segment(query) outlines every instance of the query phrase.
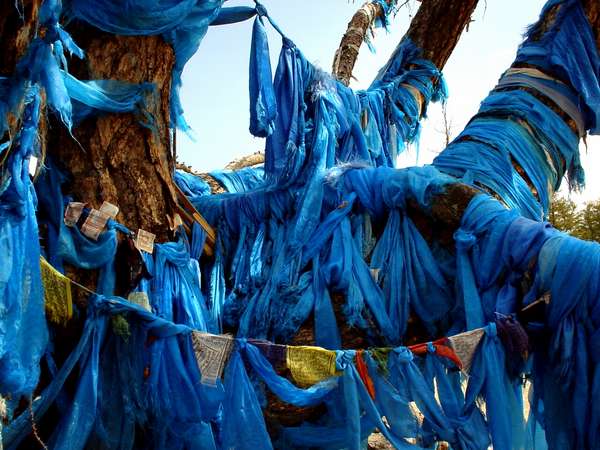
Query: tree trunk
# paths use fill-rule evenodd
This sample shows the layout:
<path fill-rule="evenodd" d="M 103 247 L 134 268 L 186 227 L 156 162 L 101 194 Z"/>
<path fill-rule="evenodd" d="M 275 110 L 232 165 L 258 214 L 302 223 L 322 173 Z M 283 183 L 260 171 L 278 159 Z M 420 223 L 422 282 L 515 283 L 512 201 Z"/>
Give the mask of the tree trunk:
<path fill-rule="evenodd" d="M 16 8 L 14 2 L 9 1 L 0 3 L 0 46 L 3 50 L 2 58 L 0 58 L 0 76 L 9 76 L 13 74 L 17 61 L 22 57 L 35 33 L 37 25 L 37 19 L 41 0 L 23 0 L 21 11 Z"/>
<path fill-rule="evenodd" d="M 11 1 L 0 3 L 0 49 L 3 49 L 2 58 L 0 58 L 0 77 L 11 77 L 15 71 L 16 65 L 19 60 L 25 53 L 28 47 L 29 43 L 33 38 L 37 29 L 38 13 L 42 0 L 23 0 L 21 3 L 21 9 L 17 10 Z M 9 133 L 10 136 L 14 136 L 17 130 L 17 117 L 10 114 L 8 115 Z M 42 119 L 40 123 L 42 127 L 41 134 L 45 133 L 45 123 Z M 5 137 L 0 135 L 0 142 L 4 141 Z"/>
<path fill-rule="evenodd" d="M 582 0 L 583 7 L 589 20 L 593 30 L 596 36 L 596 40 L 598 48 L 600 48 L 600 3 L 596 0 Z"/>
<path fill-rule="evenodd" d="M 159 240 L 166 240 L 168 236 L 167 216 L 173 213 L 176 202 L 176 194 L 171 175 L 174 163 L 171 152 L 169 124 L 169 106 L 171 75 L 174 58 L 172 47 L 159 36 L 144 36 L 128 37 L 112 35 L 82 24 L 78 24 L 72 31 L 74 39 L 85 51 L 86 57 L 82 62 L 71 61 L 72 72 L 80 79 L 113 79 L 135 83 L 152 82 L 156 87 L 156 96 L 149 95 L 146 100 L 147 110 L 152 117 L 151 129 L 141 124 L 144 119 L 133 114 L 107 114 L 86 120 L 73 131 L 74 139 L 64 127 L 58 127 L 60 131 L 51 138 L 48 152 L 58 160 L 72 175 L 71 191 L 78 200 L 86 202 L 97 208 L 105 200 L 120 207 L 118 220 L 134 231 L 139 228 L 155 233 Z"/>

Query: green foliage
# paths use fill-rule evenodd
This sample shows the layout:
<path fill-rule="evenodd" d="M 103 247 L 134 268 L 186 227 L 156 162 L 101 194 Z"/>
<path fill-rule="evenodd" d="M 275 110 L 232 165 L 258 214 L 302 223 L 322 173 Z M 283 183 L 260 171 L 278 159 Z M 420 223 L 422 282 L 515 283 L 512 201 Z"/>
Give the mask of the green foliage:
<path fill-rule="evenodd" d="M 581 213 L 578 209 L 576 204 L 572 200 L 555 195 L 553 198 L 550 210 L 549 220 L 555 228 L 573 235 L 577 232 L 580 226 L 581 218 Z"/>
<path fill-rule="evenodd" d="M 586 203 L 584 208 L 581 213 L 583 218 L 581 228 L 581 235 L 583 239 L 596 241 L 600 242 L 600 200 L 590 202 Z"/>
<path fill-rule="evenodd" d="M 555 195 L 552 202 L 550 211 L 549 220 L 555 228 L 568 233 L 573 236 L 587 240 L 592 240 L 600 242 L 600 199 L 586 203 L 580 208 L 576 203 L 569 199 Z"/>

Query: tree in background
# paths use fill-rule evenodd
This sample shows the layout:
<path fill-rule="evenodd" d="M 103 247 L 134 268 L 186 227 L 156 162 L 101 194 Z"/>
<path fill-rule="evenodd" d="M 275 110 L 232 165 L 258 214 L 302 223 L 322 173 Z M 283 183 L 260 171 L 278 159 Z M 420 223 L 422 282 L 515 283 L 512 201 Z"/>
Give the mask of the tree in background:
<path fill-rule="evenodd" d="M 598 200 L 587 202 L 581 212 L 581 216 L 582 220 L 580 226 L 578 237 L 588 240 L 600 241 L 600 198 Z"/>
<path fill-rule="evenodd" d="M 600 199 L 593 201 L 587 202 L 580 208 L 573 200 L 559 195 L 554 195 L 552 203 L 549 218 L 549 220 L 555 228 L 568 233 L 578 238 L 587 240 L 600 241 Z"/>
<path fill-rule="evenodd" d="M 553 198 L 550 211 L 549 220 L 555 228 L 568 233 L 576 234 L 580 230 L 581 214 L 577 207 L 577 205 L 573 200 L 555 194 Z"/>

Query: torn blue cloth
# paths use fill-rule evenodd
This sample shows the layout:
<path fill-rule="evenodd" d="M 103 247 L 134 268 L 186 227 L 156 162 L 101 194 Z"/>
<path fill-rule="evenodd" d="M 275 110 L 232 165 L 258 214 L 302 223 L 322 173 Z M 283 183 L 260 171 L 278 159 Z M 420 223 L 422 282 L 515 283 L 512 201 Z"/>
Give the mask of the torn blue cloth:
<path fill-rule="evenodd" d="M 40 210 L 43 214 L 41 222 L 48 228 L 48 241 L 45 250 L 48 261 L 59 271 L 64 272 L 64 263 L 72 264 L 76 267 L 88 270 L 93 269 L 100 269 L 97 285 L 97 292 L 106 295 L 113 295 L 116 279 L 114 260 L 117 248 L 117 229 L 114 221 L 109 221 L 106 230 L 100 234 L 97 241 L 93 241 L 82 234 L 77 226 L 69 227 L 63 222 L 64 210 L 70 199 L 63 198 L 62 185 L 67 182 L 67 177 L 55 164 L 52 160 L 48 159 L 45 166 L 36 182 L 36 187 L 40 203 Z"/>
<path fill-rule="evenodd" d="M 48 341 L 48 330 L 45 317 L 43 287 L 41 282 L 39 232 L 36 217 L 37 198 L 29 174 L 29 158 L 39 156 L 38 139 L 37 135 L 41 110 L 41 100 L 39 88 L 34 86 L 28 90 L 25 97 L 21 128 L 15 137 L 4 164 L 0 169 L 0 177 L 6 181 L 6 186 L 0 193 L 0 253 L 2 260 L 0 270 L 0 395 L 11 398 L 9 410 L 17 406 L 22 396 L 31 396 L 38 383 L 40 372 L 40 360 L 45 352 Z"/>
<path fill-rule="evenodd" d="M 517 63 L 526 63 L 540 68 L 564 81 L 569 83 L 579 95 L 579 106 L 585 116 L 585 129 L 595 133 L 599 133 L 600 119 L 600 55 L 597 48 L 594 34 L 580 2 L 576 0 L 550 0 L 545 6 L 540 16 L 544 16 L 551 9 L 557 8 L 551 28 L 541 33 L 542 22 L 537 23 L 528 29 L 527 38 L 520 48 L 516 58 Z"/>
<path fill-rule="evenodd" d="M 70 0 L 65 3 L 66 17 L 82 20 L 104 31 L 120 35 L 162 35 L 166 41 L 172 44 L 175 54 L 175 64 L 173 68 L 171 86 L 171 117 L 173 125 L 187 132 L 191 131 L 183 116 L 183 109 L 179 96 L 182 81 L 181 76 L 185 65 L 196 51 L 210 24 L 217 16 L 224 0 L 170 0 L 157 2 L 150 0 L 127 0 L 125 4 L 118 0 L 102 0 L 93 4 L 85 0 Z M 123 8 L 127 8 L 128 13 L 123 15 Z"/>

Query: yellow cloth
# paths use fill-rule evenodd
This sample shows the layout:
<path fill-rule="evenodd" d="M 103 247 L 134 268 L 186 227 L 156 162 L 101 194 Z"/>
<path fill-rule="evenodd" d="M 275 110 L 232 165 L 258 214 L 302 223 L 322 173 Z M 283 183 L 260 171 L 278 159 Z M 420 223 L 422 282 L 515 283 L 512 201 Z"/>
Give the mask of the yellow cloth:
<path fill-rule="evenodd" d="M 311 386 L 325 379 L 339 374 L 336 371 L 336 353 L 319 347 L 299 346 L 288 346 L 287 351 L 286 360 L 288 369 L 289 369 L 294 380 L 300 387 L 306 387 Z"/>
<path fill-rule="evenodd" d="M 72 302 L 71 283 L 69 279 L 54 268 L 42 257 L 40 261 L 42 281 L 44 289 L 45 306 L 47 318 L 53 323 L 65 325 L 72 316 L 73 312 Z"/>

